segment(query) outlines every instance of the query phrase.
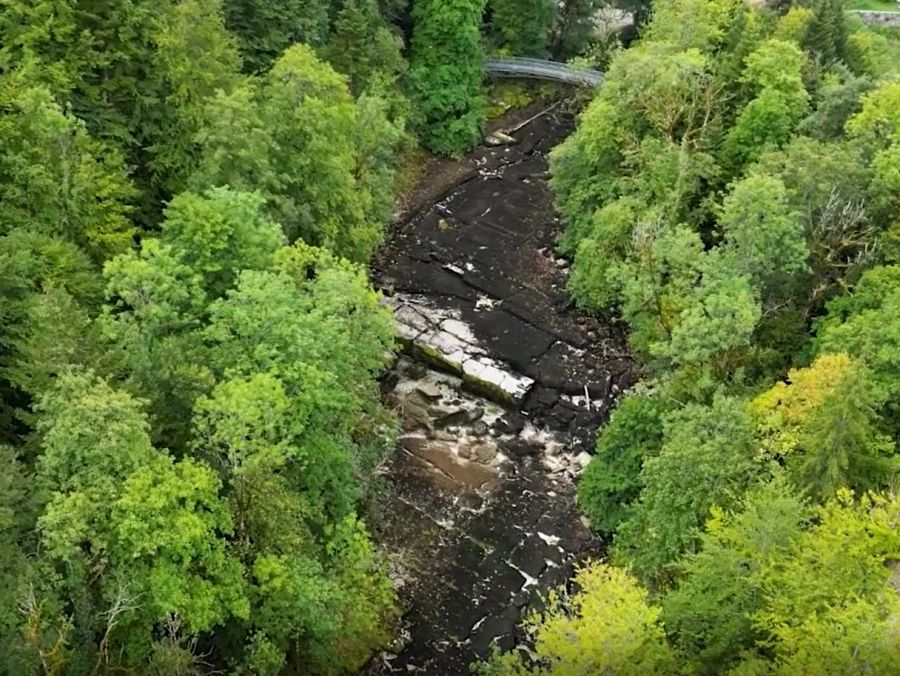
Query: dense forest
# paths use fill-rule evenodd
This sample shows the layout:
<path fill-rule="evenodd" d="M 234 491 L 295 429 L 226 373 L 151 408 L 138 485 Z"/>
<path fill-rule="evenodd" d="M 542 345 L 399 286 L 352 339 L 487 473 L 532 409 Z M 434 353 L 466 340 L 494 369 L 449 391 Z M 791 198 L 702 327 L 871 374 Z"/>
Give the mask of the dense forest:
<path fill-rule="evenodd" d="M 843 0 L 677 0 L 611 3 L 635 12 L 639 37 L 630 45 L 594 38 L 594 0 L 7 0 L 0 4 L 0 600 L 0 672 L 8 674 L 353 674 L 391 640 L 400 609 L 387 564 L 367 525 L 380 491 L 375 467 L 393 450 L 400 424 L 380 399 L 378 379 L 394 358 L 395 326 L 365 267 L 388 233 L 396 196 L 423 153 L 458 157 L 481 142 L 488 103 L 482 71 L 486 53 L 551 58 L 602 68 L 607 76 L 569 138 L 551 156 L 552 183 L 566 228 L 558 249 L 574 262 L 568 290 L 582 312 L 624 319 L 644 376 L 601 432 L 578 494 L 581 509 L 610 544 L 608 560 L 590 565 L 528 622 L 535 652 L 502 655 L 474 668 L 488 674 L 900 673 L 900 502 L 894 492 L 900 422 L 900 37 L 847 17 Z"/>
<path fill-rule="evenodd" d="M 0 5 L 0 449 L 0 672 L 14 674 L 352 673 L 390 639 L 398 610 L 395 593 L 365 524 L 376 464 L 393 448 L 398 423 L 380 402 L 376 379 L 391 360 L 395 328 L 368 280 L 365 264 L 386 235 L 402 159 L 418 145 L 456 155 L 480 142 L 484 115 L 481 62 L 485 47 L 519 49 L 511 2 L 498 2 L 488 25 L 483 0 L 427 1 L 379 0 L 10 0 Z M 574 51 L 585 38 L 578 20 L 554 35 Z M 552 12 L 540 16 L 543 44 L 532 34 L 528 48 L 551 49 Z M 588 1 L 568 3 L 584 17 Z"/>
<path fill-rule="evenodd" d="M 580 484 L 580 506 L 611 543 L 609 560 L 581 570 L 575 594 L 560 593 L 531 625 L 538 664 L 515 653 L 483 668 L 486 674 L 628 674 L 891 674 L 900 672 L 900 500 L 898 496 L 900 257 L 900 42 L 896 33 L 866 29 L 844 15 L 844 2 L 783 2 L 765 12 L 733 0 L 657 2 L 637 44 L 614 55 L 602 90 L 581 117 L 578 130 L 552 155 L 552 180 L 567 228 L 559 246 L 576 261 L 569 288 L 577 304 L 589 312 L 619 313 L 629 326 L 631 346 L 643 364 L 644 382 L 624 398 L 596 442 L 596 453 Z"/>

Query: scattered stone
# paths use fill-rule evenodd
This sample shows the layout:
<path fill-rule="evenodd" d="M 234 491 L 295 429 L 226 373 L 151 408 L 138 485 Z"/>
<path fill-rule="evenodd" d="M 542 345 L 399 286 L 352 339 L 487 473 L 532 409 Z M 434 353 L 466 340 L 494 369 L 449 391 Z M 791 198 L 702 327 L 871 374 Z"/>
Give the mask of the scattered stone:
<path fill-rule="evenodd" d="M 421 429 L 430 429 L 432 426 L 432 420 L 426 408 L 418 405 L 413 402 L 407 401 L 403 403 L 403 415 L 402 424 L 404 431 L 413 431 Z"/>
<path fill-rule="evenodd" d="M 471 431 L 475 436 L 482 437 L 488 435 L 489 431 L 489 427 L 483 420 L 479 420 L 471 425 Z"/>
<path fill-rule="evenodd" d="M 476 493 L 472 492 L 465 492 L 457 499 L 457 506 L 463 509 L 471 511 L 480 511 L 484 505 L 484 499 Z"/>
<path fill-rule="evenodd" d="M 513 458 L 523 458 L 537 455 L 541 452 L 541 448 L 521 439 L 515 439 L 508 442 L 504 445 L 504 449 L 509 456 Z"/>
<path fill-rule="evenodd" d="M 446 430 L 436 430 L 431 434 L 431 438 L 441 441 L 448 442 L 453 442 L 457 441 L 458 437 L 457 435 L 451 433 Z"/>
<path fill-rule="evenodd" d="M 495 309 L 502 301 L 496 300 L 484 295 L 479 295 L 475 305 L 475 311 L 489 311 Z"/>
<path fill-rule="evenodd" d="M 465 270 L 454 264 L 446 264 L 443 268 L 459 276 L 464 276 Z"/>
<path fill-rule="evenodd" d="M 592 458 L 591 454 L 584 452 L 580 452 L 574 459 L 574 461 L 582 470 L 586 468 L 590 462 Z"/>
<path fill-rule="evenodd" d="M 470 410 L 468 417 L 468 422 L 473 423 L 480 421 L 483 417 L 485 413 L 485 409 L 481 406 L 477 406 Z"/>
<path fill-rule="evenodd" d="M 496 457 L 498 452 L 497 445 L 492 442 L 478 444 L 473 449 L 473 454 L 479 463 L 490 464 Z"/>
<path fill-rule="evenodd" d="M 518 140 L 503 131 L 496 131 L 485 138 L 485 144 L 489 146 L 512 145 L 517 144 Z"/>
<path fill-rule="evenodd" d="M 447 413 L 433 422 L 435 427 L 447 429 L 449 432 L 451 428 L 458 426 L 467 422 L 469 414 L 469 412 L 464 409 L 460 409 Z"/>
<path fill-rule="evenodd" d="M 466 444 L 460 444 L 457 449 L 457 454 L 462 458 L 468 460 L 472 459 L 473 455 L 473 448 Z"/>
<path fill-rule="evenodd" d="M 430 382 L 421 382 L 416 387 L 416 392 L 429 400 L 436 400 L 440 398 L 442 393 L 440 388 L 436 383 Z"/>
<path fill-rule="evenodd" d="M 560 394 L 558 391 L 548 388 L 541 388 L 537 391 L 536 400 L 541 407 L 551 408 L 556 405 L 560 398 Z"/>
<path fill-rule="evenodd" d="M 552 547 L 556 547 L 560 540 L 560 536 L 551 535 L 538 531 L 537 534 L 546 544 Z M 540 527 L 541 522 L 537 525 Z"/>
<path fill-rule="evenodd" d="M 525 418 L 521 414 L 514 412 L 507 412 L 495 422 L 494 427 L 499 434 L 505 434 L 518 435 L 524 430 L 526 422 Z"/>
<path fill-rule="evenodd" d="M 400 446 L 409 452 L 415 455 L 421 456 L 422 452 L 429 442 L 426 438 L 414 436 L 408 436 L 399 438 L 398 442 Z"/>
<path fill-rule="evenodd" d="M 428 372 L 426 367 L 418 361 L 410 361 L 405 374 L 410 380 L 418 380 L 425 377 Z"/>
<path fill-rule="evenodd" d="M 414 406 L 427 410 L 432 402 L 420 392 L 419 393 L 418 388 L 406 396 L 405 404 L 408 406 Z"/>

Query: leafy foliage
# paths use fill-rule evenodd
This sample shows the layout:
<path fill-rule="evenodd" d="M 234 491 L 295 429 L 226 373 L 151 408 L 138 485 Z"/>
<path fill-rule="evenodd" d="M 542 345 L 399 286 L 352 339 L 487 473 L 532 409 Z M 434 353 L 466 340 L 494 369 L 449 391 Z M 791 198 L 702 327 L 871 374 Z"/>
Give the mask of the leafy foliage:
<path fill-rule="evenodd" d="M 257 2 L 253 0 L 223 0 L 223 6 L 226 25 L 240 38 L 242 55 L 247 69 L 252 72 L 263 71 L 269 67 L 287 47 L 297 43 L 321 45 L 326 37 L 329 19 L 330 3 L 325 0 L 279 0 L 264 2 Z"/>
<path fill-rule="evenodd" d="M 403 39 L 383 19 L 377 0 L 345 0 L 335 19 L 333 32 L 326 49 L 329 61 L 336 69 L 349 77 L 351 91 L 358 94 L 369 88 L 378 86 L 380 80 L 394 80 L 407 68 L 402 55 Z"/>
<path fill-rule="evenodd" d="M 652 397 L 640 395 L 630 395 L 620 403 L 603 433 L 598 437 L 595 453 L 579 484 L 579 505 L 591 520 L 594 528 L 602 532 L 612 532 L 629 516 L 631 503 L 639 496 L 642 487 L 641 472 L 644 462 L 658 454 L 663 442 L 662 423 L 660 403 Z"/>
<path fill-rule="evenodd" d="M 91 138 L 83 122 L 64 112 L 45 88 L 25 85 L 23 76 L 12 76 L 0 85 L 0 103 L 5 113 L 0 125 L 0 233 L 8 234 L 16 227 L 70 241 L 86 250 L 95 260 L 99 261 L 129 248 L 134 230 L 129 219 L 130 203 L 135 194 L 126 172 L 121 154 Z"/>
<path fill-rule="evenodd" d="M 679 0 L 657 4 L 637 43 L 613 56 L 603 88 L 581 116 L 576 132 L 551 154 L 552 182 L 566 226 L 558 247 L 575 261 L 568 288 L 582 309 L 620 314 L 629 326 L 631 343 L 643 363 L 645 383 L 625 398 L 598 438 L 595 454 L 579 486 L 579 503 L 599 531 L 614 534 L 610 557 L 654 594 L 673 659 L 656 673 L 720 674 L 891 673 L 897 669 L 896 502 L 898 393 L 896 383 L 897 251 L 898 131 L 895 38 L 846 20 L 842 2 L 764 3 Z M 535 661 L 506 657 L 513 673 L 538 673 L 553 660 L 535 650 Z M 564 646 L 588 655 L 604 638 L 581 636 L 572 628 Z M 602 628 L 630 611 L 619 608 L 595 623 Z M 533 636 L 556 625 L 557 617 L 546 617 Z"/>
<path fill-rule="evenodd" d="M 646 594 L 632 578 L 618 568 L 597 564 L 580 571 L 575 579 L 580 591 L 571 597 L 558 593 L 552 596 L 545 615 L 532 618 L 530 627 L 534 634 L 536 657 L 547 666 L 531 668 L 518 653 L 506 655 L 480 670 L 484 674 L 513 674 L 517 675 L 599 673 L 607 672 L 624 674 L 667 673 L 674 667 L 671 653 L 664 641 L 664 635 L 659 620 L 660 608 L 649 605 Z"/>
<path fill-rule="evenodd" d="M 235 0 L 134 1 L 10 0 L 0 14 L 0 369 L 0 440 L 0 459 L 6 469 L 0 490 L 0 672 L 20 674 L 105 673 L 198 674 L 212 669 L 238 673 L 353 673 L 389 641 L 397 611 L 394 589 L 362 516 L 376 466 L 394 443 L 395 421 L 381 405 L 376 380 L 390 361 L 395 339 L 392 319 L 368 281 L 366 267 L 392 217 L 399 152 L 410 145 L 405 123 L 417 115 L 406 88 L 404 0 L 290 0 L 264 3 Z M 481 6 L 471 5 L 457 44 L 435 32 L 430 38 L 447 50 L 472 55 L 468 86 L 479 106 Z"/>
<path fill-rule="evenodd" d="M 514 55 L 538 57 L 545 55 L 547 49 L 549 34 L 554 21 L 556 8 L 551 0 L 490 0 L 488 5 L 492 14 L 492 27 L 500 38 L 500 45 L 502 49 Z"/>
<path fill-rule="evenodd" d="M 671 574 L 667 569 L 681 554 L 696 549 L 701 529 L 714 505 L 730 507 L 746 487 L 758 481 L 762 469 L 756 458 L 756 447 L 745 402 L 718 396 L 711 406 L 690 405 L 668 415 L 665 420 L 663 446 L 658 456 L 645 460 L 641 473 L 642 491 L 629 519 L 620 526 L 615 545 L 615 557 L 631 567 L 643 580 L 659 586 L 666 583 Z"/>
<path fill-rule="evenodd" d="M 339 254 L 359 261 L 366 260 L 380 243 L 390 213 L 382 195 L 390 193 L 395 175 L 391 155 L 402 137 L 400 131 L 386 116 L 386 111 L 369 98 L 355 103 L 348 90 L 345 78 L 318 59 L 310 48 L 299 44 L 286 51 L 259 82 L 251 81 L 229 93 L 220 92 L 210 103 L 207 113 L 211 121 L 200 137 L 202 149 L 198 168 L 190 181 L 195 187 L 227 185 L 237 190 L 261 193 L 272 219 L 282 224 L 290 242 L 300 238 L 310 244 L 327 246 Z"/>

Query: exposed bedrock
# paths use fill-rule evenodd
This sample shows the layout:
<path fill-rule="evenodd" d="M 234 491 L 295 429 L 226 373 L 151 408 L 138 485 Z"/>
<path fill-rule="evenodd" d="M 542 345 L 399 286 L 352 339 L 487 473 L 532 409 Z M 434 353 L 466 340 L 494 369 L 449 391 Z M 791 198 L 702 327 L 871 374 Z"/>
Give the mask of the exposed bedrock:
<path fill-rule="evenodd" d="M 626 350 L 621 327 L 572 312 L 565 288 L 569 265 L 554 254 L 554 241 L 561 227 L 552 207 L 546 154 L 571 128 L 571 119 L 558 113 L 541 116 L 513 135 L 518 144 L 478 149 L 469 160 L 478 170 L 450 188 L 442 198 L 400 226 L 375 263 L 375 276 L 395 310 L 401 336 L 424 360 L 464 377 L 476 391 L 521 408 L 536 421 L 571 432 L 579 444 L 587 443 L 620 392 L 635 382 L 635 367 Z"/>
<path fill-rule="evenodd" d="M 619 327 L 573 312 L 566 295 L 567 263 L 554 255 L 553 243 L 559 229 L 547 180 L 546 154 L 571 128 L 570 117 L 545 114 L 512 135 L 516 144 L 482 148 L 444 173 L 457 178 L 440 198 L 400 226 L 375 263 L 375 276 L 394 311 L 406 353 L 384 385 L 386 402 L 399 412 L 404 428 L 396 452 L 384 469 L 392 487 L 379 533 L 383 549 L 391 553 L 394 573 L 406 611 L 395 649 L 372 660 L 365 673 L 467 674 L 469 663 L 489 655 L 494 648 L 511 649 L 524 644 L 519 622 L 540 606 L 547 591 L 569 580 L 579 559 L 602 554 L 602 543 L 592 536 L 575 505 L 575 486 L 598 428 L 604 423 L 619 394 L 634 382 L 636 373 Z"/>

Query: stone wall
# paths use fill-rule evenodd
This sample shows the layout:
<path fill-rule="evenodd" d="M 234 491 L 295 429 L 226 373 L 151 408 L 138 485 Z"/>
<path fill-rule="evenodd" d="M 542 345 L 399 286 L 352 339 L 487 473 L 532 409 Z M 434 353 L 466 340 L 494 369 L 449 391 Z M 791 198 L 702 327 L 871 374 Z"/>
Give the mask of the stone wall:
<path fill-rule="evenodd" d="M 856 15 L 865 23 L 872 26 L 895 27 L 900 27 L 900 11 L 893 12 L 881 11 L 875 11 L 857 10 L 852 13 Z M 900 3 L 898 3 L 898 9 L 900 9 Z"/>

